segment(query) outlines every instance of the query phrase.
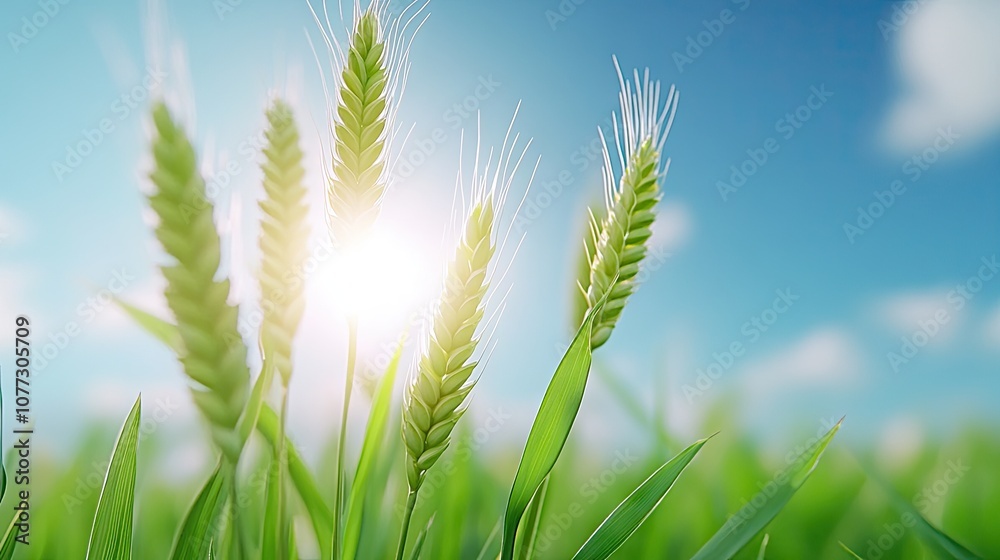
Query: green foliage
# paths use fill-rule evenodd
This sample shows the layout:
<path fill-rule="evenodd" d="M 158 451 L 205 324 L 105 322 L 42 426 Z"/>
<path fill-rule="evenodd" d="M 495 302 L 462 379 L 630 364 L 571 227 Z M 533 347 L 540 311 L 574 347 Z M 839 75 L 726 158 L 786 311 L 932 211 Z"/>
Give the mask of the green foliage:
<path fill-rule="evenodd" d="M 530 431 L 514 481 L 505 511 L 501 543 L 501 559 L 511 560 L 514 554 L 516 535 L 521 519 L 531 500 L 553 468 L 565 444 L 581 404 L 591 364 L 591 347 L 592 327 L 601 310 L 602 301 L 587 316 L 552 377 Z"/>
<path fill-rule="evenodd" d="M 132 529 L 133 525 L 135 484 L 137 464 L 137 450 L 139 435 L 139 425 L 141 414 L 141 396 L 136 401 L 123 426 L 114 448 L 95 516 L 89 544 L 87 558 L 98 560 L 115 560 L 131 558 Z"/>
<path fill-rule="evenodd" d="M 693 444 L 655 471 L 620 504 L 616 507 L 591 536 L 574 557 L 575 560 L 605 560 L 627 540 L 649 516 L 671 488 L 676 480 L 701 449 L 708 439 L 703 439 Z"/>

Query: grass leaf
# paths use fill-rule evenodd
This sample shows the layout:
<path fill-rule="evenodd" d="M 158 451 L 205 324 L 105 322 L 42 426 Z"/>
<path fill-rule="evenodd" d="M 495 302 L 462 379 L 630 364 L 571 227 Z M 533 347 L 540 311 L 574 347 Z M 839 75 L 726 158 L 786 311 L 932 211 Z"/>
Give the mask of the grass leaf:
<path fill-rule="evenodd" d="M 18 515 L 14 515 L 11 520 L 4 534 L 2 544 L 0 544 L 0 560 L 11 560 L 13 557 L 17 542 L 18 528 L 17 530 L 16 524 L 18 521 Z"/>
<path fill-rule="evenodd" d="M 181 529 L 177 535 L 171 556 L 171 560 L 184 560 L 194 558 L 204 558 L 208 556 L 219 527 L 217 521 L 225 505 L 234 476 L 234 469 L 226 460 L 221 460 L 186 513 Z"/>
<path fill-rule="evenodd" d="M 852 558 L 856 560 L 864 560 L 863 558 L 852 550 L 845 544 L 843 542 L 839 542 L 839 544 L 844 551 Z"/>
<path fill-rule="evenodd" d="M 501 556 L 503 560 L 512 560 L 517 530 L 522 517 L 532 498 L 555 464 L 564 446 L 581 404 L 592 360 L 590 342 L 592 326 L 603 305 L 599 303 L 587 316 L 554 373 L 533 423 L 518 468 L 505 511 L 501 543 Z"/>
<path fill-rule="evenodd" d="M 385 435 L 391 408 L 394 387 L 403 347 L 400 343 L 378 385 L 371 408 L 359 460 L 349 498 L 347 507 L 343 542 L 343 560 L 353 560 L 357 553 L 363 515 L 363 505 L 367 488 L 367 481 L 374 468 L 378 452 Z"/>
<path fill-rule="evenodd" d="M 178 355 L 183 355 L 184 351 L 183 341 L 179 331 L 175 325 L 151 314 L 120 299 L 114 298 L 117 305 L 132 319 L 140 326 L 150 334 L 162 342 Z"/>
<path fill-rule="evenodd" d="M 304 462 L 291 441 L 286 436 L 285 445 L 285 453 L 289 477 L 305 506 L 319 543 L 322 558 L 331 558 L 333 518 L 331 509 L 327 506 L 311 472 Z M 269 405 L 264 404 L 260 412 L 260 416 L 257 423 L 257 429 L 265 438 L 272 447 L 278 444 L 278 415 Z"/>
<path fill-rule="evenodd" d="M 425 544 L 427 535 L 434 522 L 435 517 L 433 514 L 423 529 L 417 535 L 409 556 L 408 555 L 409 560 L 419 560 L 424 544 Z"/>
<path fill-rule="evenodd" d="M 663 499 L 683 471 L 704 445 L 707 439 L 703 439 L 694 443 L 655 471 L 611 512 L 575 555 L 573 560 L 602 560 L 611 556 L 639 527 L 649 516 Z"/>
<path fill-rule="evenodd" d="M 924 546 L 939 558 L 947 560 L 951 559 L 962 560 L 977 560 L 981 558 L 944 532 L 933 525 L 916 510 L 911 503 L 900 496 L 889 483 L 880 476 L 872 474 L 871 476 L 878 482 L 889 497 L 891 505 L 900 515 L 904 526 L 912 527 Z M 868 468 L 869 473 L 874 473 L 875 470 Z"/>
<path fill-rule="evenodd" d="M 137 399 L 124 423 L 115 445 L 102 489 L 90 537 L 87 558 L 97 560 L 131 559 L 131 551 L 139 427 L 141 412 L 141 395 Z"/>
<path fill-rule="evenodd" d="M 731 558 L 744 547 L 774 519 L 808 478 L 817 465 L 823 453 L 841 426 L 842 419 L 818 441 L 800 455 L 794 463 L 775 476 L 775 490 L 762 506 L 746 513 L 737 512 L 726 523 L 696 554 L 691 560 L 718 560 Z"/>

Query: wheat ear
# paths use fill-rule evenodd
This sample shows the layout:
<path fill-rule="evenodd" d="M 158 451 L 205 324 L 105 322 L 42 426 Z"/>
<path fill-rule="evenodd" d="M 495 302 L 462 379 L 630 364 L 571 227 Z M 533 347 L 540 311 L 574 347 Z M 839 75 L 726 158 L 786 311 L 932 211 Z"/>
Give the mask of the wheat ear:
<path fill-rule="evenodd" d="M 302 182 L 304 171 L 302 163 L 303 154 L 299 146 L 299 134 L 289 105 L 277 99 L 267 111 L 268 128 L 265 133 L 268 144 L 263 151 L 265 158 L 263 164 L 265 198 L 259 203 L 262 214 L 259 242 L 262 259 L 259 277 L 263 314 L 261 343 L 266 356 L 281 377 L 283 385 L 287 386 L 292 372 L 291 363 L 292 342 L 299 326 L 305 303 L 302 283 L 288 283 L 287 276 L 290 271 L 300 270 L 308 255 L 309 230 L 306 219 L 308 207 L 305 202 L 306 190 Z"/>
<path fill-rule="evenodd" d="M 168 284 L 165 290 L 167 302 L 175 317 L 185 350 L 180 360 L 188 376 L 200 386 L 192 388 L 193 399 L 202 414 L 208 419 L 212 436 L 228 460 L 235 464 L 243 446 L 235 428 L 248 398 L 249 372 L 246 363 L 246 347 L 237 330 L 237 308 L 227 303 L 230 287 L 228 279 L 216 280 L 220 262 L 220 240 L 213 218 L 213 207 L 205 196 L 205 183 L 198 171 L 195 152 L 184 132 L 173 120 L 165 104 L 159 103 L 154 106 L 153 117 L 156 135 L 153 142 L 155 167 L 150 176 L 156 188 L 148 200 L 159 220 L 154 233 L 174 262 L 160 267 Z M 189 205 L 191 200 L 205 200 L 207 204 Z"/>
<path fill-rule="evenodd" d="M 588 284 L 580 283 L 590 310 L 608 294 L 607 302 L 594 323 L 591 341 L 592 350 L 598 348 L 608 340 L 628 298 L 636 289 L 635 278 L 647 251 L 647 244 L 655 217 L 654 207 L 661 197 L 660 185 L 670 161 L 663 165 L 662 150 L 677 106 L 678 94 L 671 88 L 664 107 L 660 103 L 660 83 L 650 81 L 648 69 L 641 82 L 638 71 L 634 72 L 634 85 L 624 79 L 616 58 L 615 62 L 621 88 L 621 127 L 615 115 L 613 122 L 619 166 L 623 171 L 620 180 L 616 181 L 607 142 L 602 131 L 606 216 L 600 221 L 592 217 L 593 251 Z"/>
<path fill-rule="evenodd" d="M 280 439 L 275 454 L 277 496 L 272 497 L 277 507 L 274 515 L 278 525 L 277 541 L 264 541 L 276 545 L 278 549 L 266 550 L 265 554 L 273 553 L 278 558 L 287 558 L 288 527 L 286 523 L 286 499 L 284 491 L 284 472 L 286 464 L 284 435 L 287 417 L 288 392 L 292 371 L 292 343 L 303 313 L 305 300 L 301 283 L 289 283 L 285 280 L 290 271 L 301 270 L 308 253 L 307 243 L 309 231 L 306 221 L 308 207 L 304 201 L 306 191 L 302 184 L 304 173 L 298 132 L 290 107 L 278 98 L 267 111 L 268 128 L 265 133 L 267 144 L 263 151 L 265 158 L 263 164 L 265 198 L 260 203 L 262 214 L 259 242 L 262 258 L 260 277 L 261 298 L 264 317 L 261 327 L 261 347 L 266 365 L 263 371 L 265 387 L 269 387 L 271 372 L 277 371 L 281 379 L 279 426 Z"/>
<path fill-rule="evenodd" d="M 416 497 L 428 471 L 448 448 L 452 432 L 467 408 L 468 397 L 475 383 L 471 377 L 479 362 L 474 356 L 482 338 L 480 328 L 484 320 L 486 297 L 496 267 L 494 263 L 510 232 L 509 227 L 498 245 L 498 212 L 503 208 L 511 184 L 530 142 L 514 157 L 518 139 L 516 135 L 509 147 L 505 138 L 496 169 L 491 174 L 489 161 L 481 176 L 478 171 L 478 159 L 473 174 L 475 182 L 470 204 L 454 254 L 446 268 L 443 288 L 436 305 L 415 372 L 408 385 L 404 397 L 402 417 L 402 435 L 406 452 L 405 467 L 409 492 L 397 557 L 401 558 L 404 551 L 409 518 L 416 503 Z"/>
<path fill-rule="evenodd" d="M 425 19 L 424 10 L 426 3 L 413 2 L 397 17 L 391 18 L 388 10 L 389 2 L 374 0 L 364 12 L 355 2 L 353 22 L 346 50 L 338 43 L 323 3 L 323 19 L 313 9 L 313 14 L 328 50 L 329 58 L 338 75 L 335 97 L 327 93 L 331 108 L 330 123 L 333 142 L 329 149 L 327 172 L 327 219 L 332 241 L 336 247 L 348 247 L 364 237 L 378 216 L 382 199 L 389 185 L 393 143 L 399 131 L 395 124 L 398 101 L 404 88 L 408 71 L 408 52 L 415 32 L 409 33 L 412 26 L 418 29 Z"/>

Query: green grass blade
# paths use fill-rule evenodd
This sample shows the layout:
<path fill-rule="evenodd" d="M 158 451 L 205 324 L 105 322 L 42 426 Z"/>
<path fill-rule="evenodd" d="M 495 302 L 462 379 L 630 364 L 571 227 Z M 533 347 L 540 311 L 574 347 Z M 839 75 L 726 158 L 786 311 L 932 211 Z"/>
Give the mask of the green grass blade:
<path fill-rule="evenodd" d="M 281 541 L 280 537 L 282 533 L 278 524 L 283 522 L 279 517 L 280 510 L 277 502 L 281 497 L 280 485 L 282 484 L 278 453 L 276 452 L 272 454 L 272 459 L 267 471 L 267 477 L 263 527 L 261 538 L 261 549 L 263 557 L 276 559 L 281 557 L 282 551 L 278 548 L 287 544 Z"/>
<path fill-rule="evenodd" d="M 217 521 L 226 503 L 234 475 L 234 469 L 228 462 L 221 460 L 198 495 L 186 514 L 180 530 L 177 535 L 171 556 L 171 560 L 183 560 L 208 557 L 219 526 Z"/>
<path fill-rule="evenodd" d="M 525 532 L 522 537 L 523 541 L 519 556 L 519 560 L 530 560 L 534 554 L 538 530 L 540 525 L 551 477 L 551 475 L 546 477 L 533 498 L 525 515 Z"/>
<path fill-rule="evenodd" d="M 332 512 L 326 504 L 311 472 L 307 467 L 291 441 L 286 436 L 285 451 L 289 477 L 304 505 L 308 513 L 319 543 L 322 559 L 330 558 L 332 554 L 332 533 L 333 521 Z M 257 429 L 265 438 L 272 447 L 278 444 L 279 421 L 277 414 L 269 405 L 263 404 L 257 424 Z"/>
<path fill-rule="evenodd" d="M 912 526 L 916 534 L 927 549 L 931 551 L 935 556 L 944 560 L 977 560 L 981 558 L 944 532 L 933 525 L 906 500 L 896 493 L 890 484 L 878 476 L 874 476 L 875 480 L 880 484 L 888 495 L 892 506 L 900 514 L 902 523 L 906 526 Z"/>
<path fill-rule="evenodd" d="M 433 525 L 435 516 L 432 515 L 425 527 L 419 532 L 415 540 L 411 551 L 408 557 L 409 560 L 419 560 L 423 548 L 426 541 L 426 538 L 432 525 Z"/>
<path fill-rule="evenodd" d="M 573 560 L 603 560 L 611 556 L 639 527 L 651 514 L 670 490 L 679 476 L 704 445 L 707 439 L 703 439 L 694 443 L 655 471 L 611 512 L 575 555 Z"/>
<path fill-rule="evenodd" d="M 555 464 L 564 446 L 581 404 L 592 360 L 590 341 L 594 319 L 603 307 L 603 299 L 587 316 L 552 377 L 530 431 L 511 491 L 505 512 L 501 542 L 501 556 L 503 560 L 513 560 L 516 535 L 519 523 L 532 498 Z"/>
<path fill-rule="evenodd" d="M 18 515 L 15 514 L 12 518 L 4 534 L 2 544 L 0 544 L 0 560 L 11 560 L 13 557 L 17 542 L 18 531 L 15 524 L 18 522 Z"/>
<path fill-rule="evenodd" d="M 726 523 L 696 554 L 691 560 L 728 560 L 740 551 L 776 517 L 797 491 L 806 481 L 817 465 L 823 453 L 841 426 L 842 419 L 817 442 L 799 456 L 793 464 L 775 476 L 773 493 L 762 506 L 746 513 L 737 512 Z"/>
<path fill-rule="evenodd" d="M 762 540 L 760 548 L 757 556 L 757 560 L 765 560 L 765 555 L 768 543 L 769 543 L 769 534 L 765 534 Z"/>
<path fill-rule="evenodd" d="M 131 556 L 131 551 L 139 427 L 141 412 L 141 395 L 135 402 L 124 423 L 115 445 L 102 489 L 90 537 L 87 558 L 97 560 L 128 560 Z"/>
<path fill-rule="evenodd" d="M 344 560 L 353 560 L 357 553 L 363 516 L 363 506 L 369 477 L 374 469 L 380 446 L 384 439 L 391 409 L 393 391 L 403 347 L 399 344 L 376 390 L 370 412 L 359 460 L 349 498 L 347 507 L 342 551 Z"/>
<path fill-rule="evenodd" d="M 170 348 L 178 355 L 183 355 L 184 351 L 183 341 L 177 326 L 148 312 L 134 306 L 120 299 L 115 298 L 116 304 L 133 320 L 147 332 Z"/>
<path fill-rule="evenodd" d="M 843 542 L 839 542 L 839 544 L 844 551 L 852 558 L 856 560 L 865 560 L 861 556 L 857 554 L 852 550 L 845 544 Z"/>

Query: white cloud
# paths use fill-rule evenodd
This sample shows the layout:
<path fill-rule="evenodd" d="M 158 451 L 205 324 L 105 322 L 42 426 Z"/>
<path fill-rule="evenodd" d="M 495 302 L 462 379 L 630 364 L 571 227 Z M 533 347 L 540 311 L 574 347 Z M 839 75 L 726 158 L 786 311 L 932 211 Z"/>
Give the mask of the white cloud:
<path fill-rule="evenodd" d="M 875 304 L 874 314 L 877 321 L 898 335 L 907 336 L 918 330 L 929 321 L 935 323 L 937 329 L 931 342 L 940 345 L 951 341 L 959 323 L 959 313 L 948 302 L 948 289 L 929 289 L 928 290 L 897 293 L 887 297 Z"/>
<path fill-rule="evenodd" d="M 0 246 L 18 242 L 23 239 L 27 231 L 26 223 L 19 213 L 8 206 L 0 205 Z"/>
<path fill-rule="evenodd" d="M 664 201 L 658 212 L 657 218 L 651 227 L 652 233 L 648 246 L 665 251 L 673 250 L 684 244 L 689 238 L 692 231 L 693 218 L 688 208 L 679 202 L 671 201 Z"/>
<path fill-rule="evenodd" d="M 983 0 L 920 0 L 901 3 L 901 9 L 880 21 L 880 27 L 887 38 L 895 40 L 898 68 L 903 85 L 901 94 L 892 104 L 884 130 L 885 139 L 892 148 L 908 152 L 927 148 L 936 136 L 939 128 L 952 126 L 961 136 L 960 144 L 968 144 L 1000 129 L 1000 40 L 1000 3 Z M 911 15 L 905 15 L 905 6 L 912 6 Z"/>
<path fill-rule="evenodd" d="M 901 415 L 890 419 L 884 426 L 878 436 L 878 451 L 877 460 L 884 469 L 895 470 L 912 464 L 924 447 L 925 434 L 920 422 L 914 417 Z"/>
<path fill-rule="evenodd" d="M 747 366 L 741 378 L 747 387 L 757 398 L 796 389 L 831 388 L 844 388 L 853 386 L 861 376 L 863 359 L 858 343 L 849 332 L 840 327 L 828 326 L 815 329 L 785 348 L 773 354 Z"/>

